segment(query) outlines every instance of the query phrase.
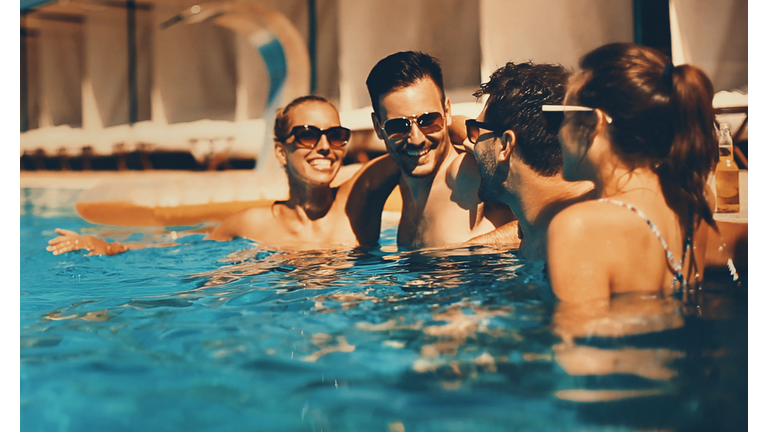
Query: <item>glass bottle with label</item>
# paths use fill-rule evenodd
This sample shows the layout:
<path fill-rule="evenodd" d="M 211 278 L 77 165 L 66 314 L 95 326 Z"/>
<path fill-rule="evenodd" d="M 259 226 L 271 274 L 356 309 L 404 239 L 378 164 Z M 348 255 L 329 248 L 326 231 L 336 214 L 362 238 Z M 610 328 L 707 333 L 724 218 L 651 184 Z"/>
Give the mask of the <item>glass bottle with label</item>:
<path fill-rule="evenodd" d="M 733 156 L 733 144 L 729 124 L 723 123 L 720 128 L 719 151 L 720 158 L 715 171 L 716 195 L 716 212 L 725 213 L 735 213 L 740 211 L 739 194 L 739 170 L 734 161 Z"/>

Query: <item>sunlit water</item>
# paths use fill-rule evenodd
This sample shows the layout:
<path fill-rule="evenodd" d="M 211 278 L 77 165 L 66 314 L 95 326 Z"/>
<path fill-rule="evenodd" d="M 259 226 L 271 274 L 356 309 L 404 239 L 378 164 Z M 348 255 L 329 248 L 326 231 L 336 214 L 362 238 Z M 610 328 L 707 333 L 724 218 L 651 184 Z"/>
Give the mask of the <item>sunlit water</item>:
<path fill-rule="evenodd" d="M 249 241 L 211 242 L 185 227 L 156 230 L 93 226 L 79 218 L 72 208 L 77 191 L 21 189 L 21 430 L 26 431 L 481 431 L 746 430 L 747 415 L 747 283 L 711 282 L 699 305 L 668 305 L 656 311 L 618 313 L 586 324 L 561 312 L 541 274 L 541 263 L 524 263 L 511 251 L 482 247 L 424 251 L 397 250 L 394 224 L 386 224 L 379 248 L 373 250 L 292 252 L 267 249 Z M 158 242 L 176 238 L 177 246 L 135 250 L 113 257 L 86 257 L 83 251 L 54 256 L 44 248 L 57 227 L 128 241 Z M 619 332 L 619 336 L 583 337 L 578 331 L 584 327 Z M 562 337 L 572 329 L 576 338 Z"/>

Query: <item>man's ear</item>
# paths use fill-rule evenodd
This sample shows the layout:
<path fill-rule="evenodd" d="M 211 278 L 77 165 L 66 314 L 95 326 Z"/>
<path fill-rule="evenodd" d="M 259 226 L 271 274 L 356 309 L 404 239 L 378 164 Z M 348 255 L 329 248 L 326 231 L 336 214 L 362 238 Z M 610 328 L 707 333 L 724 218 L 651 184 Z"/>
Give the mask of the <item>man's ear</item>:
<path fill-rule="evenodd" d="M 380 123 L 377 114 L 374 112 L 371 113 L 371 117 L 373 124 L 373 128 L 378 138 L 385 141 L 386 140 L 384 136 L 383 135 Z"/>
<path fill-rule="evenodd" d="M 278 161 L 281 165 L 286 166 L 287 164 L 287 155 L 285 150 L 283 146 L 279 141 L 275 141 L 274 148 L 275 154 Z"/>
<path fill-rule="evenodd" d="M 444 108 L 446 120 L 446 127 L 449 127 L 452 123 L 451 107 L 450 98 L 446 96 L 445 99 Z"/>
<path fill-rule="evenodd" d="M 501 147 L 497 158 L 500 162 L 509 160 L 513 152 L 516 145 L 516 134 L 511 130 L 506 130 L 498 141 L 499 141 Z"/>

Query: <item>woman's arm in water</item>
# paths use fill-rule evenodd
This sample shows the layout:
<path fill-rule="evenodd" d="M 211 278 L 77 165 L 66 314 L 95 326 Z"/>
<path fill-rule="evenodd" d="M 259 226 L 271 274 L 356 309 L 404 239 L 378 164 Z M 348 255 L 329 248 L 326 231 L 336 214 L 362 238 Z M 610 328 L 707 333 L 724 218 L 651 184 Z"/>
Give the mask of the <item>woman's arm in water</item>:
<path fill-rule="evenodd" d="M 214 228 L 214 229 L 209 235 L 205 237 L 205 240 L 226 241 L 232 240 L 234 238 L 239 236 L 239 228 L 243 225 L 242 218 L 242 211 L 226 218 Z"/>
<path fill-rule="evenodd" d="M 46 250 L 51 251 L 54 255 L 58 255 L 69 252 L 83 249 L 90 252 L 85 256 L 104 255 L 116 255 L 131 250 L 155 247 L 165 247 L 178 245 L 174 242 L 144 244 L 133 242 L 129 243 L 107 242 L 107 241 L 91 235 L 81 235 L 73 231 L 59 228 L 55 228 L 55 232 L 60 236 L 53 239 L 49 240 Z M 172 238 L 176 239 L 177 234 L 172 231 Z"/>
<path fill-rule="evenodd" d="M 130 249 L 136 249 L 146 247 L 145 245 L 132 244 L 110 243 L 91 235 L 80 235 L 75 232 L 58 228 L 54 231 L 60 236 L 49 241 L 46 250 L 50 251 L 55 255 L 57 255 L 72 251 L 84 249 L 90 252 L 85 256 L 100 255 L 115 255 L 126 251 Z"/>
<path fill-rule="evenodd" d="M 173 246 L 177 244 L 173 242 L 148 244 L 109 242 L 91 235 L 81 235 L 72 231 L 58 228 L 54 231 L 60 236 L 50 240 L 46 249 L 56 255 L 84 249 L 90 252 L 85 256 L 102 255 L 115 255 L 129 250 L 153 247 L 162 247 Z M 240 237 L 257 240 L 264 236 L 267 229 L 264 225 L 273 225 L 269 227 L 274 231 L 275 227 L 273 222 L 274 218 L 269 207 L 244 210 L 226 218 L 211 231 L 203 240 L 227 241 Z M 202 233 L 210 229 L 206 228 Z"/>

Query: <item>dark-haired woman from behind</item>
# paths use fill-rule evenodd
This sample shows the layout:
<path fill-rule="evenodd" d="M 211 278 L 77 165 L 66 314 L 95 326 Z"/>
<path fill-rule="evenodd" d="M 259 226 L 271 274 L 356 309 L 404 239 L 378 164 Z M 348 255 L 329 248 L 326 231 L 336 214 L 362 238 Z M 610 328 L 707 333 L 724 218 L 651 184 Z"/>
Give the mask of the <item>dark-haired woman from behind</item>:
<path fill-rule="evenodd" d="M 714 92 L 710 80 L 699 68 L 689 65 L 674 66 L 665 55 L 653 49 L 632 44 L 619 43 L 602 46 L 581 58 L 580 71 L 570 79 L 564 106 L 544 108 L 551 121 L 562 121 L 559 135 L 564 159 L 563 177 L 568 181 L 588 180 L 593 182 L 600 199 L 579 203 L 565 209 L 553 219 L 548 232 L 548 265 L 553 291 L 562 302 L 579 302 L 610 299 L 613 294 L 632 293 L 679 296 L 700 281 L 705 262 L 707 225 L 715 227 L 706 179 L 718 161 L 717 134 L 712 103 Z"/>

